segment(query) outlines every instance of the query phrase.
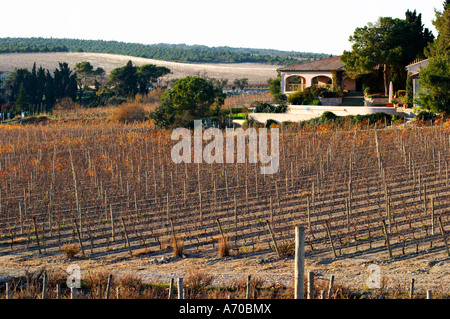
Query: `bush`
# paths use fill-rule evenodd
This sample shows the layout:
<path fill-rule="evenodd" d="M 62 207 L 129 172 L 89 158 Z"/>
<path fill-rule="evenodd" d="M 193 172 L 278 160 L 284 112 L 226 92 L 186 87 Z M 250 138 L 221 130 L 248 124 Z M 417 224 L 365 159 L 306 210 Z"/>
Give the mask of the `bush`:
<path fill-rule="evenodd" d="M 327 91 L 322 91 L 321 93 L 320 91 L 319 97 L 326 98 L 336 98 L 340 97 L 340 93 L 339 92 Z"/>
<path fill-rule="evenodd" d="M 63 244 L 62 250 L 68 259 L 75 257 L 80 251 L 80 247 L 76 244 L 65 244 L 64 246 Z"/>
<path fill-rule="evenodd" d="M 106 104 L 109 105 L 117 106 L 126 102 L 127 102 L 127 99 L 123 97 L 119 97 L 113 96 L 114 97 L 110 97 L 107 101 Z"/>
<path fill-rule="evenodd" d="M 387 98 L 388 96 L 380 94 L 375 94 L 371 95 L 368 95 L 368 98 L 372 99 L 375 98 Z"/>
<path fill-rule="evenodd" d="M 403 117 L 399 116 L 401 115 L 395 114 L 393 115 L 392 116 L 391 121 L 395 123 L 402 123 L 403 121 Z"/>
<path fill-rule="evenodd" d="M 280 124 L 276 121 L 271 119 L 268 119 L 265 126 L 267 127 L 265 128 L 269 128 L 273 125 L 272 124 L 278 125 Z"/>
<path fill-rule="evenodd" d="M 255 112 L 258 113 L 272 113 L 272 108 L 273 108 L 271 104 L 263 102 L 257 102 L 256 106 L 255 107 Z"/>
<path fill-rule="evenodd" d="M 312 87 L 307 87 L 303 92 L 305 96 L 306 99 L 310 99 L 312 100 L 317 98 L 323 92 L 328 90 L 327 88 L 323 88 L 315 86 L 310 86 Z"/>
<path fill-rule="evenodd" d="M 380 112 L 371 114 L 363 115 L 354 115 L 356 116 L 351 115 L 344 117 L 337 116 L 333 113 L 328 111 L 329 112 L 324 112 L 321 116 L 307 121 L 303 121 L 298 124 L 303 125 L 307 123 L 314 125 L 321 124 L 319 125 L 332 123 L 335 124 L 340 124 L 346 121 L 350 121 L 352 124 L 367 123 L 370 125 L 372 125 L 378 122 L 382 122 L 386 121 L 387 124 L 390 124 L 392 119 L 391 115 L 384 113 Z"/>
<path fill-rule="evenodd" d="M 330 98 L 339 97 L 341 93 L 331 91 L 326 88 L 312 86 L 307 88 L 303 91 L 299 91 L 292 94 L 288 97 L 288 102 L 293 105 L 320 105 L 320 100 L 317 98 L 321 97 L 326 98 Z"/>
<path fill-rule="evenodd" d="M 388 114 L 381 112 L 377 112 L 379 113 L 375 113 L 363 115 L 356 115 L 352 117 L 352 123 L 357 124 L 365 122 L 369 121 L 368 122 L 368 124 L 374 124 L 378 122 L 382 122 L 386 121 L 386 123 L 390 123 L 392 119 L 392 116 Z"/>
<path fill-rule="evenodd" d="M 292 94 L 288 97 L 288 102 L 293 105 L 302 105 L 305 98 L 303 92 L 299 91 Z"/>
<path fill-rule="evenodd" d="M 371 88 L 370 87 L 366 87 L 364 90 L 364 94 L 366 95 L 370 95 L 371 91 Z"/>
<path fill-rule="evenodd" d="M 417 116 L 416 120 L 424 122 L 434 120 L 436 118 L 436 114 L 432 112 L 426 111 L 421 111 Z"/>
<path fill-rule="evenodd" d="M 111 118 L 111 121 L 116 122 L 127 123 L 131 123 L 136 121 L 140 122 L 148 119 L 148 115 L 145 110 L 143 106 L 138 103 L 133 102 L 127 103 L 122 105 L 115 110 Z"/>
<path fill-rule="evenodd" d="M 407 92 L 405 91 L 407 90 L 398 90 L 397 92 L 397 96 L 400 97 L 406 97 Z"/>
<path fill-rule="evenodd" d="M 287 105 L 282 104 L 275 106 L 271 104 L 263 102 L 258 102 L 255 108 L 256 113 L 285 113 L 288 107 Z"/>

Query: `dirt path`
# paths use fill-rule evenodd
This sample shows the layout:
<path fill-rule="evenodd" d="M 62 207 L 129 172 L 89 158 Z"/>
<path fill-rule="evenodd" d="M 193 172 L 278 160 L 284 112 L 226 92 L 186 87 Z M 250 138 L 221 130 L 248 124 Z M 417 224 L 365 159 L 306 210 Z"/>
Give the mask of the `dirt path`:
<path fill-rule="evenodd" d="M 144 282 L 155 282 L 168 283 L 171 278 L 185 277 L 190 270 L 198 270 L 214 276 L 213 285 L 219 286 L 232 284 L 246 279 L 249 274 L 265 281 L 264 285 L 271 286 L 277 284 L 282 284 L 288 287 L 293 287 L 294 260 L 293 256 L 279 260 L 274 253 L 265 251 L 235 255 L 219 259 L 213 252 L 207 253 L 195 253 L 186 252 L 185 258 L 173 257 L 168 249 L 165 252 L 130 257 L 125 253 L 113 257 L 91 258 L 76 257 L 71 260 L 66 259 L 60 254 L 39 257 L 35 254 L 21 255 L 12 253 L 0 256 L 0 279 L 24 275 L 26 271 L 31 272 L 43 269 L 64 271 L 70 264 L 76 264 L 80 266 L 82 274 L 87 275 L 88 271 L 104 271 L 118 275 L 135 274 L 141 277 Z M 362 292 L 367 288 L 368 272 L 368 267 L 376 263 L 380 268 L 382 286 L 392 291 L 398 290 L 408 291 L 411 278 L 415 278 L 415 286 L 418 294 L 424 294 L 427 290 L 431 290 L 437 295 L 450 292 L 450 260 L 442 249 L 434 249 L 417 253 L 411 253 L 405 256 L 395 255 L 393 259 L 389 259 L 386 251 L 380 250 L 370 253 L 353 256 L 333 258 L 332 254 L 325 254 L 311 258 L 306 258 L 306 272 L 314 271 L 317 280 L 327 280 L 334 274 L 336 284 L 348 287 L 357 292 Z"/>

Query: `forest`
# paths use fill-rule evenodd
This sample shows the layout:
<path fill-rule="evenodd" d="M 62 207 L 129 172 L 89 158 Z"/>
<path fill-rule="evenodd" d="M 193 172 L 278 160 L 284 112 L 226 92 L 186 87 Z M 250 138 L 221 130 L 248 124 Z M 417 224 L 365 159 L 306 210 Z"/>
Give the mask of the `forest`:
<path fill-rule="evenodd" d="M 49 38 L 40 38 L 0 38 L 0 53 L 29 52 L 84 52 L 117 54 L 168 61 L 191 63 L 261 63 L 275 65 L 286 65 L 329 57 L 329 54 L 305 52 L 294 52 L 266 49 L 234 48 L 228 47 L 211 47 L 199 45 L 173 44 L 151 44 L 127 43 L 115 41 L 71 39 Z"/>

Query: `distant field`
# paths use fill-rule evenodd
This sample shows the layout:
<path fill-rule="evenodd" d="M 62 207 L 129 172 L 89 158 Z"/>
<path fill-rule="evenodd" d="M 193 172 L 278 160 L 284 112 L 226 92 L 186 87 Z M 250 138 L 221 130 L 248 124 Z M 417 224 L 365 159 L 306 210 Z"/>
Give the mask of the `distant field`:
<path fill-rule="evenodd" d="M 268 78 L 273 78 L 277 76 L 276 70 L 279 66 L 260 64 L 245 63 L 241 64 L 193 64 L 172 62 L 112 54 L 92 53 L 79 53 L 53 52 L 51 53 L 18 53 L 4 54 L 0 55 L 0 71 L 12 71 L 17 68 L 32 68 L 34 61 L 38 67 L 40 66 L 53 71 L 58 65 L 58 62 L 67 62 L 72 69 L 77 62 L 88 61 L 95 67 L 102 67 L 108 74 L 112 69 L 123 66 L 130 60 L 136 65 L 151 64 L 168 67 L 172 72 L 163 79 L 166 80 L 174 78 L 179 78 L 191 75 L 198 75 L 213 78 L 224 78 L 229 80 L 229 83 L 238 78 L 249 78 L 249 84 L 257 84 L 266 83 Z"/>

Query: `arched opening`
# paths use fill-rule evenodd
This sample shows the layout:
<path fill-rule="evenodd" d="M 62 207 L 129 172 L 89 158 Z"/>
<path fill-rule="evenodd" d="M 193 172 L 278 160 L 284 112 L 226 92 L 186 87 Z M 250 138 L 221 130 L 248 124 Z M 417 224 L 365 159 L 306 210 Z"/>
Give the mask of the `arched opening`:
<path fill-rule="evenodd" d="M 290 92 L 303 91 L 305 87 L 305 83 L 306 83 L 304 78 L 300 76 L 294 76 L 296 75 L 286 78 L 286 92 Z"/>
<path fill-rule="evenodd" d="M 317 76 L 313 78 L 312 79 L 312 86 L 323 87 L 330 88 L 332 85 L 332 78 L 331 78 L 327 76 Z"/>
<path fill-rule="evenodd" d="M 351 92 L 353 92 L 357 90 L 356 84 L 356 80 L 349 77 L 345 77 L 343 80 L 343 87 L 344 91 Z"/>

